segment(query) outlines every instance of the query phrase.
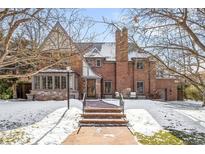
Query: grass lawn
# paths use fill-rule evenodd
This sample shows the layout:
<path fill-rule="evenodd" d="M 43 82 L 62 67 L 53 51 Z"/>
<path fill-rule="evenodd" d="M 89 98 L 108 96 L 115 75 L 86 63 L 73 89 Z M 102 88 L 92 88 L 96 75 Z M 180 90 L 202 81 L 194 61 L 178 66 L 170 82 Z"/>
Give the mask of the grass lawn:
<path fill-rule="evenodd" d="M 136 132 L 135 134 L 138 140 L 141 144 L 150 145 L 182 145 L 184 144 L 183 140 L 180 139 L 170 133 L 166 131 L 160 131 L 156 133 L 152 136 L 147 136 L 143 134 Z"/>

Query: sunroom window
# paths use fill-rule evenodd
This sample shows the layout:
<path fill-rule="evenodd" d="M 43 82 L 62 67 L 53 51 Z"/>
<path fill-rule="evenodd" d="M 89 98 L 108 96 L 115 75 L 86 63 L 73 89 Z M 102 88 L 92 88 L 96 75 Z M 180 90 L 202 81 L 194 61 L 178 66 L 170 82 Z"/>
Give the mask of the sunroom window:
<path fill-rule="evenodd" d="M 61 76 L 61 89 L 66 89 L 66 77 L 65 76 Z"/>
<path fill-rule="evenodd" d="M 53 89 L 53 81 L 52 76 L 48 76 L 47 79 L 48 90 L 49 89 Z"/>
<path fill-rule="evenodd" d="M 55 89 L 60 89 L 60 76 L 55 76 Z"/>
<path fill-rule="evenodd" d="M 40 76 L 35 76 L 34 79 L 34 88 L 36 89 L 40 89 Z"/>
<path fill-rule="evenodd" d="M 47 84 L 47 80 L 46 76 L 42 76 L 42 89 L 47 89 L 46 82 Z"/>

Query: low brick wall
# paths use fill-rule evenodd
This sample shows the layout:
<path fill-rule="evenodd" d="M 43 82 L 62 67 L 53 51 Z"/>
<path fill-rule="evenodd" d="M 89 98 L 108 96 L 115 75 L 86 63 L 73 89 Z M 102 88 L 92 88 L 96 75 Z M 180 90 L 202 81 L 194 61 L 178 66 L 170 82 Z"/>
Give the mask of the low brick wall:
<path fill-rule="evenodd" d="M 55 90 L 45 91 L 47 90 L 43 91 L 44 90 L 40 91 L 33 90 L 32 89 L 31 94 L 34 95 L 34 100 L 46 101 L 47 100 L 66 100 L 67 98 L 67 90 Z M 70 98 L 74 98 L 78 99 L 79 97 L 79 95 L 77 91 L 70 91 Z"/>

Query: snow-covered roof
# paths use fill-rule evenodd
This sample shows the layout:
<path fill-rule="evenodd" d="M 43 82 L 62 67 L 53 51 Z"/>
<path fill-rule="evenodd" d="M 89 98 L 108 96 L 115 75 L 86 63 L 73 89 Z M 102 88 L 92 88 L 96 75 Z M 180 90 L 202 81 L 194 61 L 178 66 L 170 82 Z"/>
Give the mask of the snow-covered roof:
<path fill-rule="evenodd" d="M 128 59 L 131 60 L 133 58 L 141 59 L 145 58 L 149 58 L 151 56 L 145 53 L 133 51 L 132 51 L 128 53 Z"/>
<path fill-rule="evenodd" d="M 84 59 L 83 62 L 83 77 L 88 78 L 102 78 L 94 72 L 93 71 Z"/>
<path fill-rule="evenodd" d="M 98 57 L 106 58 L 107 61 L 115 61 L 116 59 L 116 44 L 113 42 L 104 42 L 100 43 L 78 43 L 78 44 L 83 51 L 83 48 L 89 48 L 84 56 L 85 57 L 91 57 L 100 58 Z M 132 59 L 133 58 L 147 58 L 151 55 L 149 55 L 145 53 L 140 52 L 136 50 L 133 50 L 132 44 L 129 44 L 128 59 L 130 62 Z"/>
<path fill-rule="evenodd" d="M 92 57 L 99 58 L 100 56 L 100 58 L 104 56 L 102 55 L 101 55 L 100 51 L 95 47 L 93 48 L 91 48 L 91 50 L 85 53 L 84 57 Z"/>
<path fill-rule="evenodd" d="M 69 71 L 65 69 L 48 69 L 40 71 L 40 73 L 63 73 L 72 72 L 74 71 L 70 70 Z"/>

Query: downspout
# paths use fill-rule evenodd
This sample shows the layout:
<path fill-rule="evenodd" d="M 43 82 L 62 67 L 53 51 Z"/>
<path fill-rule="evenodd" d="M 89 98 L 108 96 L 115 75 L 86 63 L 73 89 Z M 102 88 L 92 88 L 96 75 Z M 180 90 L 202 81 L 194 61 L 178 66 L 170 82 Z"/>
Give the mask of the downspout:
<path fill-rule="evenodd" d="M 148 88 L 148 92 L 150 98 L 151 87 L 150 86 L 151 83 L 150 78 L 150 60 L 149 63 L 148 62 L 149 66 L 148 81 L 149 85 Z"/>
<path fill-rule="evenodd" d="M 134 73 L 135 69 L 135 61 L 133 59 L 133 90 L 132 90 L 134 93 L 135 89 L 135 71 Z"/>

